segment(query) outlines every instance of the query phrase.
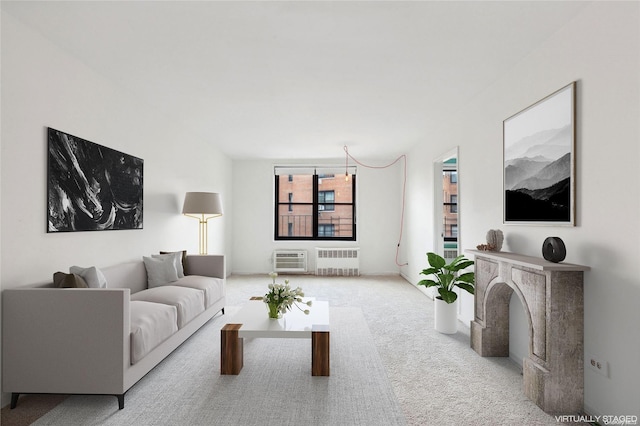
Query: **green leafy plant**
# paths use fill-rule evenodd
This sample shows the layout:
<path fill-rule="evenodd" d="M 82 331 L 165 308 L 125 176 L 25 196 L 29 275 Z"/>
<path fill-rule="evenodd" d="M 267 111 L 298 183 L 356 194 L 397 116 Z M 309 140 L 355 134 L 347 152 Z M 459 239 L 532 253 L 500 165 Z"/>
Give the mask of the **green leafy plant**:
<path fill-rule="evenodd" d="M 436 253 L 428 252 L 427 256 L 430 267 L 424 270 L 419 274 L 436 277 L 433 279 L 425 279 L 420 281 L 417 285 L 423 285 L 427 287 L 437 287 L 439 295 L 437 298 L 442 300 L 449 304 L 455 302 L 457 295 L 454 290 L 454 287 L 458 287 L 474 295 L 474 288 L 475 276 L 474 272 L 459 273 L 466 268 L 474 264 L 474 261 L 468 259 L 461 255 L 457 257 L 447 264 L 445 259 Z"/>

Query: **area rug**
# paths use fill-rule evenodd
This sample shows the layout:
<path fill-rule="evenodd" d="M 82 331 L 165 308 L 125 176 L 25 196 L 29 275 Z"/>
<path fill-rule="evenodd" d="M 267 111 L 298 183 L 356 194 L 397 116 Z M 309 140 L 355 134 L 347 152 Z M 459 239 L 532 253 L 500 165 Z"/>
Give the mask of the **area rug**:
<path fill-rule="evenodd" d="M 244 339 L 244 368 L 238 376 L 220 376 L 220 329 L 240 307 L 226 307 L 227 315 L 213 319 L 126 393 L 124 410 L 118 410 L 115 396 L 71 396 L 33 424 L 40 425 L 297 425 L 406 425 L 405 419 L 392 388 L 361 309 L 357 307 L 330 307 L 331 335 L 331 377 L 311 377 L 311 347 L 309 339 Z"/>

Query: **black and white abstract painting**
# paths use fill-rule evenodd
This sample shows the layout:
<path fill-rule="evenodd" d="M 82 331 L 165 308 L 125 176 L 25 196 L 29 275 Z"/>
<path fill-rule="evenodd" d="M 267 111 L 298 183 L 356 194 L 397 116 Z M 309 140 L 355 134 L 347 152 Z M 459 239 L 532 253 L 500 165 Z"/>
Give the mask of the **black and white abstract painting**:
<path fill-rule="evenodd" d="M 99 145 L 48 127 L 48 232 L 63 232 L 109 230 L 143 229 L 143 160 L 139 158 Z"/>
<path fill-rule="evenodd" d="M 575 81 L 524 110 L 503 121 L 504 142 L 504 223 L 530 223 L 554 225 L 574 225 L 574 198 L 575 178 L 574 173 L 575 125 Z"/>

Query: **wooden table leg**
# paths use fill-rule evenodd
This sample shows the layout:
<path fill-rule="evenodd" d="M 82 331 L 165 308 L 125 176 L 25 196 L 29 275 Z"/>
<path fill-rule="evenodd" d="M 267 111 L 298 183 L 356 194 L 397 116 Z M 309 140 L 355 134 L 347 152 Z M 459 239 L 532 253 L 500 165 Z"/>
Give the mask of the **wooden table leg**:
<path fill-rule="evenodd" d="M 330 337 L 329 326 L 324 325 L 320 326 L 314 325 L 312 328 L 312 376 L 330 376 Z"/>
<path fill-rule="evenodd" d="M 242 325 L 243 324 L 226 324 L 221 330 L 221 367 L 220 374 L 225 375 L 235 375 L 239 374 L 243 366 L 243 339 L 238 337 L 238 332 Z"/>

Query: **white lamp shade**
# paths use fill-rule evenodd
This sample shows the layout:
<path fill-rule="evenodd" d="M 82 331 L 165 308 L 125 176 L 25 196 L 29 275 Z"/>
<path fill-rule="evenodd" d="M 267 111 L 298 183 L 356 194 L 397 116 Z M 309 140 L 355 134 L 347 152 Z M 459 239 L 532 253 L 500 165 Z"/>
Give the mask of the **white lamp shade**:
<path fill-rule="evenodd" d="M 186 194 L 182 211 L 183 214 L 202 214 L 219 216 L 223 214 L 222 204 L 220 194 L 207 192 L 187 192 Z"/>

